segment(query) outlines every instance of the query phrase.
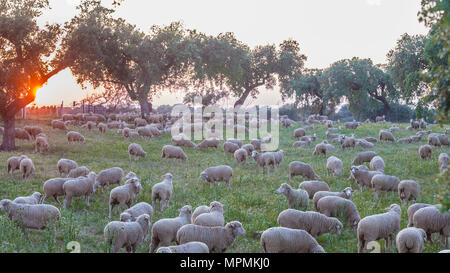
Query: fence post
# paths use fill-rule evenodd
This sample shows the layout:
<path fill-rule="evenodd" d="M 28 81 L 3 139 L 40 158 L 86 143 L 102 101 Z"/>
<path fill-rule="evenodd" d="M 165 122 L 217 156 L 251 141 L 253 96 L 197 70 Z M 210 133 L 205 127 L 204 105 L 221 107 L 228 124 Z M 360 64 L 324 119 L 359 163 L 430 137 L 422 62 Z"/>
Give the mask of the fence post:
<path fill-rule="evenodd" d="M 60 109 L 60 115 L 61 119 L 64 113 L 63 112 L 63 101 L 62 101 Z"/>
<path fill-rule="evenodd" d="M 26 119 L 26 106 L 22 108 L 22 118 L 25 119 Z"/>

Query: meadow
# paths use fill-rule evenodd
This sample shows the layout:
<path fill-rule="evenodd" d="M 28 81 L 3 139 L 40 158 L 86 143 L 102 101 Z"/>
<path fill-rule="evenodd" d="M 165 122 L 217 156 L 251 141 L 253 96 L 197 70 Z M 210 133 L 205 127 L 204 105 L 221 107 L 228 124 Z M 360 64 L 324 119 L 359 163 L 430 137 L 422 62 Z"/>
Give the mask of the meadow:
<path fill-rule="evenodd" d="M 56 164 L 60 158 L 69 158 L 97 173 L 110 167 L 120 167 L 127 173 L 133 170 L 141 180 L 143 188 L 135 202 L 151 202 L 151 186 L 163 180 L 162 176 L 169 172 L 173 174 L 174 195 L 167 210 L 161 213 L 156 205 L 152 223 L 162 218 L 178 217 L 177 210 L 186 204 L 194 208 L 200 205 L 206 205 L 215 200 L 223 203 L 226 222 L 237 220 L 243 224 L 247 234 L 238 238 L 227 251 L 228 253 L 263 252 L 258 233 L 270 227 L 277 226 L 277 215 L 288 207 L 284 195 L 278 195 L 274 192 L 282 183 L 289 182 L 288 164 L 293 161 L 300 161 L 310 164 L 323 181 L 328 183 L 332 191 L 339 191 L 349 186 L 357 190 L 352 197 L 361 217 L 385 212 L 385 208 L 394 203 L 401 204 L 397 193 L 382 193 L 377 203 L 372 190 L 361 192 L 354 181 L 348 180 L 350 165 L 356 154 L 365 150 L 360 147 L 343 150 L 334 142 L 336 149 L 327 156 L 334 155 L 344 161 L 344 172 L 341 177 L 326 176 L 326 156 L 312 156 L 315 145 L 325 139 L 326 126 L 322 125 L 317 126 L 307 134 L 317 133 L 318 139 L 309 147 L 293 148 L 293 130 L 303 125 L 280 129 L 280 149 L 284 150 L 284 159 L 278 172 L 269 174 L 260 174 L 256 163 L 250 158 L 244 166 L 239 167 L 230 153 L 224 156 L 222 146 L 217 149 L 199 150 L 183 147 L 189 159 L 185 162 L 171 159 L 160 161 L 161 147 L 171 142 L 171 135 L 167 134 L 156 138 L 127 140 L 113 130 L 109 130 L 102 136 L 97 129 L 90 131 L 72 126 L 68 128 L 81 132 L 86 138 L 86 144 L 68 144 L 64 131 L 50 129 L 50 119 L 20 120 L 15 126 L 40 125 L 49 138 L 50 150 L 43 154 L 35 153 L 32 142 L 16 140 L 19 150 L 12 153 L 0 152 L 0 199 L 13 199 L 19 196 L 27 196 L 36 191 L 42 192 L 42 185 L 46 180 L 59 176 Z M 57 224 L 55 245 L 52 228 L 42 231 L 30 230 L 24 231 L 11 222 L 4 213 L 0 213 L 0 252 L 69 252 L 66 245 L 72 241 L 80 242 L 81 252 L 104 252 L 109 251 L 103 240 L 103 229 L 110 220 L 118 220 L 118 211 L 114 210 L 112 219 L 108 219 L 108 208 L 109 192 L 101 189 L 91 196 L 89 208 L 82 198 L 74 198 L 71 209 L 61 209 L 62 218 Z M 440 195 L 448 189 L 448 181 L 439 177 L 438 157 L 441 152 L 450 153 L 449 147 L 433 148 L 432 160 L 422 160 L 418 153 L 418 147 L 426 143 L 426 135 L 420 142 L 411 144 L 389 143 L 376 143 L 374 149 L 386 162 L 385 173 L 404 179 L 416 180 L 421 185 L 421 194 L 417 201 L 434 204 L 440 202 Z M 327 252 L 357 252 L 357 236 L 344 222 L 344 228 L 340 236 L 328 234 L 321 235 L 317 240 Z M 6 173 L 6 162 L 9 157 L 26 153 L 36 165 L 36 173 L 26 181 L 19 180 L 19 171 L 12 180 Z M 234 171 L 231 188 L 220 182 L 214 187 L 203 183 L 199 177 L 201 171 L 208 167 L 221 164 L 230 165 Z M 380 129 L 390 128 L 391 124 L 364 124 L 355 130 L 343 129 L 339 133 L 349 135 L 353 133 L 359 138 L 370 136 L 377 137 Z M 128 160 L 127 146 L 132 142 L 140 143 L 147 153 L 147 157 L 136 162 Z M 401 131 L 393 133 L 397 139 L 416 133 L 405 129 L 409 124 L 399 124 Z M 443 249 L 437 239 L 433 244 L 427 243 L 423 252 L 437 252 Z M 407 226 L 407 206 L 402 206 L 401 229 Z M 150 241 L 140 244 L 138 252 L 148 253 Z M 297 177 L 290 183 L 295 189 L 304 179 Z M 443 127 L 436 126 L 431 128 L 434 132 L 444 132 Z M 312 200 L 307 210 L 313 210 Z M 50 198 L 47 203 L 57 206 Z M 384 250 L 384 241 L 380 240 L 380 244 Z"/>

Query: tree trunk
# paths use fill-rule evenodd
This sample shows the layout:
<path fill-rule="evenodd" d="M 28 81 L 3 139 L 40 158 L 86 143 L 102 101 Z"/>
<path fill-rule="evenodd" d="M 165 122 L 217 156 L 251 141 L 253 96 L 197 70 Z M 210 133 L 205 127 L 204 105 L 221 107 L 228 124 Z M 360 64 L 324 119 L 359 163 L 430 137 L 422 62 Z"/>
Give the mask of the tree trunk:
<path fill-rule="evenodd" d="M 1 152 L 2 151 L 11 151 L 16 150 L 15 141 L 15 117 L 14 115 L 8 119 L 4 119 L 4 130 L 2 143 L 0 147 Z"/>
<path fill-rule="evenodd" d="M 145 117 L 149 115 L 151 113 L 152 109 L 152 104 L 145 99 L 143 99 L 139 101 L 140 105 L 141 113 L 141 117 L 145 119 Z"/>
<path fill-rule="evenodd" d="M 249 94 L 250 94 L 251 90 L 252 89 L 246 89 L 242 96 L 235 102 L 234 107 L 235 108 L 239 106 L 242 106 L 244 103 Z"/>

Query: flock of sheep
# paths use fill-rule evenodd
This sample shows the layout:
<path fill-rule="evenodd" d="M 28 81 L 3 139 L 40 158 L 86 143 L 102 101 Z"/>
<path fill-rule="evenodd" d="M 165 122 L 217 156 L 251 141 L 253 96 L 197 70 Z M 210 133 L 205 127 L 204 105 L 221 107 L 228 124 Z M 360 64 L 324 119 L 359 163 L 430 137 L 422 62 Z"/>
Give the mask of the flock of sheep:
<path fill-rule="evenodd" d="M 124 173 L 123 169 L 115 167 L 101 171 L 97 174 L 69 159 L 62 158 L 56 164 L 60 177 L 47 180 L 43 184 L 43 194 L 36 192 L 29 196 L 0 201 L 0 208 L 22 228 L 42 229 L 61 218 L 60 211 L 57 207 L 44 203 L 52 196 L 61 208 L 59 197 L 64 196 L 62 207 L 69 210 L 73 198 L 84 197 L 88 207 L 90 198 L 100 188 L 109 191 L 109 219 L 115 206 L 119 212 L 119 220 L 109 222 L 104 229 L 104 236 L 113 253 L 125 248 L 127 252 L 135 252 L 140 244 L 146 241 L 151 232 L 150 252 L 175 252 L 194 253 L 225 252 L 238 236 L 246 233 L 243 224 L 238 221 L 226 222 L 224 218 L 224 205 L 217 201 L 193 209 L 188 205 L 180 208 L 178 217 L 161 219 L 152 224 L 152 216 L 158 204 L 161 211 L 167 209 L 174 192 L 171 173 L 164 174 L 162 181 L 152 186 L 152 203 L 141 202 L 133 205 L 142 188 L 141 180 L 134 172 Z M 276 192 L 285 195 L 288 209 L 280 212 L 277 221 L 280 227 L 272 227 L 262 232 L 260 241 L 263 251 L 269 253 L 314 253 L 326 252 L 316 239 L 322 234 L 328 233 L 339 235 L 344 226 L 340 219 L 355 232 L 358 239 L 358 252 L 364 252 L 369 242 L 385 239 L 386 250 L 395 246 L 399 252 L 420 252 L 433 233 L 438 233 L 442 238 L 442 246 L 448 249 L 448 238 L 450 234 L 450 212 L 441 213 L 435 204 L 414 203 L 408 207 L 408 227 L 400 231 L 401 207 L 398 203 L 385 208 L 387 212 L 360 218 L 357 206 L 350 200 L 355 190 L 349 187 L 333 193 L 326 182 L 319 181 L 320 177 L 308 163 L 293 160 L 289 165 L 289 177 L 291 182 L 296 175 L 310 180 L 302 182 L 296 190 L 288 183 L 282 183 Z M 80 132 L 69 131 L 68 126 L 81 126 L 89 130 L 97 129 L 102 134 L 112 128 L 128 139 L 143 137 L 157 137 L 170 132 L 177 120 L 166 115 L 153 113 L 146 120 L 130 113 L 106 116 L 91 114 L 64 115 L 62 120 L 51 121 L 52 128 L 65 131 L 68 143 L 87 141 Z M 401 180 L 397 177 L 384 173 L 385 165 L 383 158 L 374 151 L 365 151 L 357 154 L 351 165 L 349 178 L 356 182 L 361 192 L 366 188 L 373 189 L 377 201 L 381 192 L 397 192 L 402 205 L 417 200 L 421 190 L 419 184 L 413 180 Z M 317 134 L 307 135 L 307 131 L 314 128 L 316 123 L 327 126 L 326 139 L 315 145 L 313 155 L 326 157 L 329 152 L 336 149 L 332 143 L 343 149 L 353 149 L 358 145 L 365 149 L 373 148 L 376 142 L 396 142 L 393 132 L 400 130 L 396 125 L 387 130 L 381 130 L 377 138 L 371 137 L 360 139 L 338 133 L 343 127 L 332 127 L 338 123 L 331 121 L 325 116 L 311 115 L 304 127 L 295 129 L 293 147 L 309 146 L 318 138 Z M 222 145 L 224 156 L 231 153 L 240 167 L 251 157 L 259 168 L 260 173 L 280 172 L 279 168 L 284 158 L 284 151 L 264 152 L 262 147 L 272 140 L 270 136 L 261 139 L 252 139 L 247 145 L 238 139 L 228 139 Z M 215 137 L 209 137 L 197 145 L 183 134 L 172 136 L 172 142 L 161 148 L 161 160 L 172 158 L 185 161 L 189 158 L 182 149 L 219 149 L 219 140 Z M 407 130 L 422 130 L 407 138 L 396 140 L 402 143 L 414 143 L 428 135 L 428 144 L 419 147 L 418 154 L 423 160 L 430 159 L 434 147 L 449 146 L 448 130 L 443 134 L 425 131 L 427 124 L 423 121 L 412 121 Z M 225 182 L 228 187 L 232 187 L 233 169 L 227 165 L 209 166 L 200 173 L 200 179 L 214 187 L 216 182 Z M 34 141 L 35 151 L 42 153 L 48 151 L 49 140 L 39 126 L 27 126 L 16 130 L 16 138 Z M 32 160 L 26 155 L 9 157 L 7 164 L 7 173 L 13 177 L 15 171 L 19 169 L 22 179 L 28 179 L 34 172 L 35 168 Z M 327 175 L 343 176 L 343 162 L 336 156 L 329 156 L 326 162 Z M 131 143 L 128 147 L 129 160 L 144 158 L 148 155 L 139 143 Z M 440 153 L 438 163 L 441 171 L 446 171 L 449 160 L 448 154 Z M 284 116 L 279 121 L 285 128 L 298 124 Z M 355 129 L 363 123 L 354 121 L 343 124 L 348 129 Z M 202 122 L 197 120 L 188 129 L 196 130 Z M 384 117 L 377 117 L 376 122 L 385 123 Z M 307 211 L 311 200 L 315 211 Z M 235 131 L 247 130 L 235 125 Z M 110 185 L 118 185 L 110 190 Z"/>

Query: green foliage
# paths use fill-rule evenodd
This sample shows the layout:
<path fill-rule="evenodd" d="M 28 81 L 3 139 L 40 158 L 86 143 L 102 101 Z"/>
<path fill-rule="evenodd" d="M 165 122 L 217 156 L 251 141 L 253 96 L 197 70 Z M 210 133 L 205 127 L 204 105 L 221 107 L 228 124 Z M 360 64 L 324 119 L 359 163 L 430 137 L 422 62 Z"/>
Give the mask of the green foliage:
<path fill-rule="evenodd" d="M 299 120 L 299 112 L 297 108 L 294 104 L 284 104 L 286 105 L 282 105 L 279 109 L 279 116 L 286 115 L 291 119 L 296 121 Z"/>

